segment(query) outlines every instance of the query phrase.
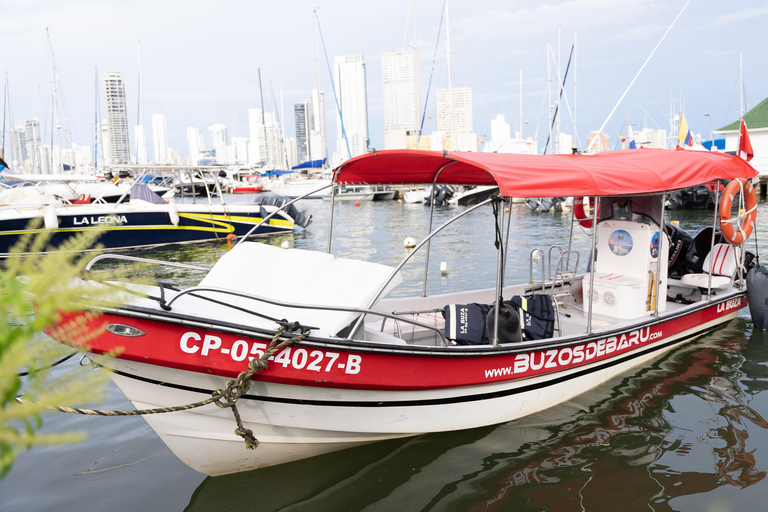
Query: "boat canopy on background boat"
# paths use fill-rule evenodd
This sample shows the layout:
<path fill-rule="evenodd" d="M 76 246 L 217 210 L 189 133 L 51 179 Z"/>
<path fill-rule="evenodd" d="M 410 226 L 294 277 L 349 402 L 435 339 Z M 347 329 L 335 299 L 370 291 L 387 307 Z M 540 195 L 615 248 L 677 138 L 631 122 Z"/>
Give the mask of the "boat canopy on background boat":
<path fill-rule="evenodd" d="M 466 152 L 443 152 L 412 150 L 389 150 L 365 154 L 349 160 L 336 169 L 335 181 L 339 183 L 396 184 L 436 183 L 441 184 L 498 185 L 504 197 L 605 196 L 649 194 L 681 189 L 713 180 L 757 176 L 757 171 L 744 160 L 724 153 L 675 151 L 659 149 L 640 149 L 584 155 L 534 155 Z"/>

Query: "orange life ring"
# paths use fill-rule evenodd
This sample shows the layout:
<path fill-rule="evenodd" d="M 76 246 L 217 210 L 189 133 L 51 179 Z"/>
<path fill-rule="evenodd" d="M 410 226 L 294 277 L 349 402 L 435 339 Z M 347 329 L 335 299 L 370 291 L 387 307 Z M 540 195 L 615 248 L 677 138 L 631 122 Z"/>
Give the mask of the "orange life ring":
<path fill-rule="evenodd" d="M 720 227 L 722 235 L 731 245 L 740 245 L 749 237 L 754 227 L 756 216 L 756 193 L 751 180 L 738 178 L 731 181 L 725 189 L 721 200 L 719 209 Z M 746 212 L 740 215 L 735 219 L 731 219 L 731 210 L 735 195 L 740 192 L 743 194 Z M 742 215 L 745 221 L 734 227 L 734 223 L 738 223 L 742 219 Z"/>
<path fill-rule="evenodd" d="M 593 224 L 592 217 L 587 215 L 584 209 L 583 197 L 574 197 L 573 210 L 574 216 L 580 223 L 582 227 L 587 228 L 591 228 Z M 595 205 L 595 198 L 590 196 L 589 201 L 589 205 L 590 209 L 594 209 Z"/>

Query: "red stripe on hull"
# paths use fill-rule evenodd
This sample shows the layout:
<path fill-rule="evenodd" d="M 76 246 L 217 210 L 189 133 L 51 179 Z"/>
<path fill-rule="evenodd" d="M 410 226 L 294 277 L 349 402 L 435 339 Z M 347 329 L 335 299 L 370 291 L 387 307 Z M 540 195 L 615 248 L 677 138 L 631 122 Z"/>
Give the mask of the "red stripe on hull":
<path fill-rule="evenodd" d="M 677 335 L 695 333 L 696 327 L 732 314 L 747 305 L 746 296 L 740 295 L 698 310 L 654 324 L 587 341 L 576 341 L 564 346 L 522 352 L 478 355 L 474 354 L 461 355 L 460 349 L 440 349 L 426 354 L 402 354 L 408 347 L 398 347 L 399 353 L 390 353 L 340 346 L 331 348 L 298 344 L 289 346 L 270 359 L 269 367 L 254 376 L 254 380 L 294 385 L 335 388 L 382 390 L 421 390 L 483 385 L 488 383 L 517 380 L 561 372 L 627 355 L 650 347 L 662 345 Z M 119 353 L 119 358 L 165 367 L 227 377 L 235 377 L 247 368 L 247 359 L 261 356 L 270 340 L 179 324 L 113 314 L 106 314 L 92 321 L 93 328 L 102 332 L 86 344 L 95 354 Z M 147 335 L 129 338 L 107 332 L 102 326 L 110 323 L 125 324 L 141 329 Z M 74 313 L 65 317 L 65 322 L 79 314 Z"/>

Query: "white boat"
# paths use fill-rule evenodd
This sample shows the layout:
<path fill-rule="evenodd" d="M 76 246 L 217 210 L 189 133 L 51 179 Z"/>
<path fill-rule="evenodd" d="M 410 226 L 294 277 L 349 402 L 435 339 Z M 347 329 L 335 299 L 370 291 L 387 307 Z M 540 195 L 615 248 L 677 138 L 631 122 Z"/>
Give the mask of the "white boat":
<path fill-rule="evenodd" d="M 303 197 L 306 199 L 321 199 L 326 192 L 326 188 L 330 187 L 331 183 L 331 179 L 321 178 L 295 178 L 280 184 L 273 184 L 270 191 L 275 194 L 292 199 Z"/>
<path fill-rule="evenodd" d="M 350 185 L 335 186 L 335 193 L 327 192 L 322 196 L 324 200 L 347 201 L 373 201 L 392 200 L 395 194 L 395 190 L 390 190 L 388 186 L 384 185 L 358 185 L 356 186 Z"/>
<path fill-rule="evenodd" d="M 714 178 L 742 185 L 748 212 L 731 220 L 730 208 L 719 211 L 723 235 L 749 234 L 755 218 L 752 166 L 726 154 L 656 150 L 632 150 L 591 155 L 517 155 L 393 150 L 355 157 L 335 170 L 338 184 L 435 182 L 499 187 L 500 194 L 464 210 L 431 233 L 396 267 L 336 257 L 327 252 L 280 248 L 260 243 L 241 243 L 222 257 L 198 285 L 182 289 L 125 284 L 144 295 L 116 307 L 98 308 L 104 314 L 95 320 L 73 311 L 61 321 L 87 321 L 95 336 L 84 344 L 98 363 L 112 369 L 111 377 L 137 409 L 172 407 L 205 400 L 249 367 L 256 371 L 235 403 L 242 425 L 236 434 L 232 410 L 212 404 L 178 412 L 145 416 L 146 421 L 181 460 L 202 474 L 217 475 L 270 466 L 374 441 L 504 423 L 559 404 L 638 366 L 735 317 L 747 304 L 744 274 L 744 238 L 734 245 L 711 232 L 694 239 L 697 259 L 704 267 L 669 270 L 680 251 L 665 234 L 664 193 Z M 497 254 L 499 272 L 494 283 L 434 296 L 394 297 L 387 295 L 403 280 L 399 269 L 453 221 L 482 208 L 496 221 L 487 243 Z M 590 251 L 549 248 L 550 263 L 539 279 L 513 285 L 503 282 L 504 255 L 510 253 L 510 223 L 503 213 L 513 197 L 588 196 L 600 198 L 590 220 L 572 217 L 572 222 L 594 222 Z M 245 276 L 240 270 L 251 261 L 270 261 L 270 271 Z M 597 255 L 586 273 L 582 268 L 591 255 Z"/>

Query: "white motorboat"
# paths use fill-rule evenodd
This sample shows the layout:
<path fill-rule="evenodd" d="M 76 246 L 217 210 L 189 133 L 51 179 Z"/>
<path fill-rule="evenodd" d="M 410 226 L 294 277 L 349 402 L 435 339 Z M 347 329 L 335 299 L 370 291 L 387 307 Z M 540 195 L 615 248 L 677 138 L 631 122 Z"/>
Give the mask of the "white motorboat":
<path fill-rule="evenodd" d="M 140 297 L 115 307 L 90 306 L 103 314 L 94 320 L 75 310 L 60 322 L 85 321 L 96 334 L 83 345 L 98 363 L 111 369 L 113 379 L 137 409 L 175 407 L 222 395 L 214 390 L 239 390 L 234 400 L 243 425 L 237 426 L 228 402 L 144 418 L 179 459 L 204 474 L 218 475 L 284 463 L 360 444 L 427 433 L 466 429 L 505 422 L 557 405 L 650 360 L 735 317 L 748 303 L 744 272 L 749 265 L 744 243 L 755 221 L 753 167 L 727 154 L 657 150 L 633 150 L 586 155 L 523 155 L 393 150 L 355 157 L 336 169 L 333 180 L 339 184 L 401 184 L 418 182 L 499 187 L 499 194 L 464 210 L 431 233 L 397 267 L 335 257 L 329 252 L 281 248 L 245 241 L 224 255 L 197 285 L 186 288 L 126 285 Z M 388 293 L 401 283 L 401 267 L 452 222 L 482 208 L 494 219 L 495 228 L 488 236 L 489 249 L 497 252 L 498 270 L 495 284 L 433 296 L 391 297 Z M 539 279 L 513 285 L 504 281 L 505 255 L 512 252 L 509 234 L 514 228 L 504 214 L 513 197 L 548 196 L 598 197 L 591 216 L 573 214 L 571 228 L 578 222 L 593 225 L 590 251 L 549 248 L 550 263 Z M 665 234 L 664 194 L 708 180 L 732 180 L 712 230 L 687 241 L 696 253 L 695 261 L 680 263 L 680 241 Z M 244 275 L 240 270 L 247 262 L 270 260 L 270 272 Z M 732 216 L 729 206 L 740 190 L 745 213 Z M 227 384 L 248 368 L 255 373 L 242 381 L 251 387 Z"/>
<path fill-rule="evenodd" d="M 392 200 L 395 195 L 395 191 L 384 185 L 351 185 L 347 186 L 335 186 L 335 193 L 327 192 L 323 195 L 323 200 L 350 201 L 373 201 Z"/>

